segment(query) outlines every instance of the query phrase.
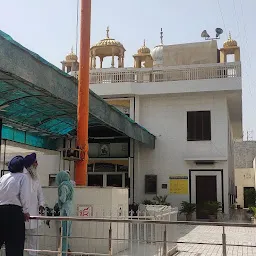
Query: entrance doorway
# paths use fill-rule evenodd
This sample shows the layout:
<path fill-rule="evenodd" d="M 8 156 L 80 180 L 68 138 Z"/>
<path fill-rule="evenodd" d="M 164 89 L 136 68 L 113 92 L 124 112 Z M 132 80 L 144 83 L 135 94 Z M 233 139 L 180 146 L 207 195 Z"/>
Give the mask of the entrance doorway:
<path fill-rule="evenodd" d="M 244 208 L 248 208 L 255 205 L 255 188 L 253 187 L 244 187 Z"/>
<path fill-rule="evenodd" d="M 208 201 L 217 201 L 217 177 L 215 176 L 196 176 L 196 194 L 197 214 L 197 219 L 206 219 L 208 218 L 207 213 L 206 214 L 203 210 L 203 204 Z"/>

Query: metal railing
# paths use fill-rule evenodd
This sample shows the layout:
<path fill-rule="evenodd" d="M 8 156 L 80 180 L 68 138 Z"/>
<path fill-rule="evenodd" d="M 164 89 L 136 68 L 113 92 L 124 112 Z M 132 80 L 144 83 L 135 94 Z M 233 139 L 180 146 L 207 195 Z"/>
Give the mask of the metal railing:
<path fill-rule="evenodd" d="M 61 251 L 61 243 L 64 241 L 72 244 L 71 248 L 83 248 L 68 253 L 68 255 L 103 255 L 109 255 L 129 256 L 127 255 L 164 256 L 171 255 L 178 252 L 181 255 L 210 255 L 221 255 L 225 256 L 234 255 L 244 255 L 242 256 L 256 255 L 256 241 L 255 237 L 256 225 L 247 223 L 199 222 L 156 220 L 146 220 L 136 217 L 130 219 L 94 218 L 66 217 L 31 217 L 31 219 L 45 221 L 49 220 L 54 223 L 70 221 L 74 224 L 79 224 L 75 227 L 84 230 L 78 236 L 72 227 L 72 235 L 67 237 L 60 235 L 60 246 L 54 249 L 52 245 L 59 235 L 53 235 L 48 231 L 44 231 L 45 225 L 38 229 L 38 236 L 40 239 L 40 247 L 36 250 L 42 255 L 67 255 L 66 252 Z M 148 235 L 152 232 L 155 235 Z M 214 247 L 217 251 L 212 251 Z M 83 245 L 79 247 L 79 243 Z M 53 242 L 50 245 L 49 241 Z M 94 245 L 94 250 L 91 249 Z"/>
<path fill-rule="evenodd" d="M 111 69 L 98 69 L 90 71 L 90 84 L 113 83 L 119 83 L 128 82 L 137 83 L 160 82 L 188 80 L 212 79 L 223 78 L 228 78 L 241 77 L 241 62 L 234 62 L 232 63 L 225 63 L 203 64 L 194 65 L 180 66 L 163 67 L 158 69 L 154 68 L 139 68 L 141 69 L 133 68 Z"/>

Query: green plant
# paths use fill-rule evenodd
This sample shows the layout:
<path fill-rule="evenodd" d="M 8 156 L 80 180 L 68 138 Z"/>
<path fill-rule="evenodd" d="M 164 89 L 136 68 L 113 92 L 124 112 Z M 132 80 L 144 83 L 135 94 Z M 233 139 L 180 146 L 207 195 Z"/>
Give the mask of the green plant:
<path fill-rule="evenodd" d="M 147 205 L 153 205 L 155 203 L 150 200 L 147 200 L 147 199 L 143 201 L 142 204 Z"/>
<path fill-rule="evenodd" d="M 253 212 L 253 217 L 256 218 L 256 207 L 254 206 L 252 207 L 249 208 L 249 209 L 252 214 Z"/>
<path fill-rule="evenodd" d="M 180 214 L 181 213 L 182 213 L 186 215 L 193 214 L 196 210 L 196 204 L 191 203 L 184 201 L 181 204 Z"/>
<path fill-rule="evenodd" d="M 207 216 L 215 216 L 216 218 L 217 214 L 222 207 L 222 204 L 220 202 L 216 201 L 208 201 L 207 203 L 206 201 L 203 207 L 204 211 L 209 215 Z"/>
<path fill-rule="evenodd" d="M 155 205 L 165 205 L 169 206 L 170 204 L 166 201 L 168 196 L 169 195 L 164 195 L 166 196 L 156 196 L 152 199 L 155 201 Z"/>

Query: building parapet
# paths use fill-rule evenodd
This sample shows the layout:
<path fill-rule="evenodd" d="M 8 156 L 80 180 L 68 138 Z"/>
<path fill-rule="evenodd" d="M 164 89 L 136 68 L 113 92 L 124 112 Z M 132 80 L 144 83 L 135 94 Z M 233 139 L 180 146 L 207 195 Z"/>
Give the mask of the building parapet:
<path fill-rule="evenodd" d="M 241 62 L 232 62 L 228 63 L 201 64 L 181 66 L 177 66 L 152 68 L 124 68 L 112 69 L 114 68 L 106 69 L 96 69 L 90 71 L 90 84 L 115 83 L 131 82 L 138 83 L 160 82 L 177 81 L 188 80 L 192 80 L 232 78 L 241 77 Z"/>

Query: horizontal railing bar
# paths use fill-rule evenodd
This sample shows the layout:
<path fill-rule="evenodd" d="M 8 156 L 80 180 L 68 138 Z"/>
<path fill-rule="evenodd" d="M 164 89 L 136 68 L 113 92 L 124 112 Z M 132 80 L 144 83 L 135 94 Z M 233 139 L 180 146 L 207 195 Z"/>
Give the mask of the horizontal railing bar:
<path fill-rule="evenodd" d="M 67 253 L 73 255 L 85 255 L 94 256 L 92 255 L 99 256 L 105 256 L 110 254 L 95 253 L 91 253 L 77 252 L 71 252 L 67 251 L 63 253 Z M 28 249 L 24 249 L 24 251 L 38 252 L 43 253 L 50 253 L 50 254 L 54 253 L 57 254 L 55 253 L 59 254 L 61 252 L 59 251 L 43 250 L 36 250 Z"/>
<path fill-rule="evenodd" d="M 190 221 L 175 221 L 153 220 L 139 220 L 131 219 L 133 220 L 128 219 L 108 218 L 110 219 L 102 218 L 94 218 L 72 217 L 60 217 L 38 216 L 31 216 L 30 219 L 33 220 L 42 220 L 63 221 L 72 221 L 91 222 L 95 222 L 116 223 L 127 223 L 134 224 L 132 223 L 141 224 L 153 224 L 172 225 L 176 224 L 183 225 L 202 226 L 206 226 L 233 227 L 256 227 L 256 224 L 248 223 L 240 223 L 218 222 L 212 222 Z"/>
<path fill-rule="evenodd" d="M 116 69 L 110 68 L 94 69 L 90 70 L 90 73 L 94 74 L 95 73 L 115 73 L 124 72 L 128 73 L 149 72 L 153 72 L 151 71 L 158 72 L 172 70 L 176 70 L 193 69 L 197 69 L 202 68 L 200 69 L 219 68 L 232 68 L 237 66 L 241 66 L 241 62 L 230 62 L 228 63 L 218 63 L 198 64 L 187 65 L 169 66 L 164 66 L 160 68 L 152 67 L 154 68 L 132 68 L 134 67 L 120 68 Z"/>

